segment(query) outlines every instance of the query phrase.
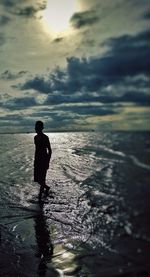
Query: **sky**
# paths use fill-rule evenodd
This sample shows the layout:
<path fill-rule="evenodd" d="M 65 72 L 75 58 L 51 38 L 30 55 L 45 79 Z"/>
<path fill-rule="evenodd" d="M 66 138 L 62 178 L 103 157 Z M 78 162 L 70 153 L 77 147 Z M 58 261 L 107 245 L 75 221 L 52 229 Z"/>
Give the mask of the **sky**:
<path fill-rule="evenodd" d="M 35 121 L 42 120 L 47 131 L 83 131 L 124 130 L 150 130 L 150 124 L 150 30 L 150 0 L 43 0 L 0 0 L 0 128 L 0 132 L 33 132 Z"/>

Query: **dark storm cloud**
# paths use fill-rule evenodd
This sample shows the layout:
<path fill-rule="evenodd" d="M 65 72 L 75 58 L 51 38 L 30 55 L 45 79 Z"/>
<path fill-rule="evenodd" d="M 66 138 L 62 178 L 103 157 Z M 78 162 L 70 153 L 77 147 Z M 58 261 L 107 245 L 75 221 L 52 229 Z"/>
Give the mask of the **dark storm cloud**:
<path fill-rule="evenodd" d="M 19 121 L 22 119 L 22 116 L 17 114 L 11 114 L 9 115 L 1 116 L 0 118 L 1 122 L 4 121 L 10 121 L 14 122 Z"/>
<path fill-rule="evenodd" d="M 76 13 L 71 17 L 70 22 L 75 28 L 81 28 L 88 25 L 88 26 L 93 24 L 97 22 L 98 21 L 98 17 L 96 16 L 95 11 L 91 10 L 92 11 L 88 11 L 80 12 Z"/>
<path fill-rule="evenodd" d="M 24 109 L 37 105 L 36 101 L 34 97 L 17 97 L 19 98 L 15 97 L 17 98 L 12 98 L 8 99 L 8 97 L 6 100 L 1 99 L 0 103 L 1 107 L 6 108 L 10 110 L 19 109 Z"/>
<path fill-rule="evenodd" d="M 67 76 L 66 72 L 63 71 L 58 68 L 56 68 L 54 72 L 46 76 L 36 76 L 32 79 L 28 80 L 22 85 L 23 84 L 19 84 L 15 87 L 17 87 L 23 90 L 29 89 L 33 89 L 42 93 L 47 94 L 57 90 L 58 91 L 65 91 L 69 88 L 66 87 L 68 86 L 66 80 Z"/>
<path fill-rule="evenodd" d="M 81 95 L 58 95 L 52 94 L 54 95 L 49 94 L 44 104 L 47 105 L 58 105 L 66 103 L 71 104 L 76 103 L 85 103 L 98 102 L 107 104 L 108 103 L 130 102 L 133 102 L 137 104 L 148 105 L 150 105 L 150 94 L 145 93 L 141 92 L 133 91 L 127 91 L 129 92 L 125 92 L 120 96 L 115 95 L 106 93 L 106 95 L 101 95 L 95 96 L 91 94 L 86 93 L 82 93 Z"/>
<path fill-rule="evenodd" d="M 58 94 L 53 93 L 55 94 L 49 94 L 46 100 L 45 101 L 45 105 L 57 105 L 67 103 L 82 103 L 91 102 L 95 102 L 99 101 L 99 97 L 97 96 L 91 95 L 93 94 L 84 93 L 77 95 L 76 94 L 70 95 L 66 95 L 62 93 L 63 94 L 57 93 Z"/>
<path fill-rule="evenodd" d="M 148 105 L 150 105 L 150 94 L 148 94 L 141 92 L 133 91 L 129 91 L 124 93 L 120 96 L 108 95 L 99 96 L 98 98 L 99 102 L 105 103 L 109 103 L 126 102 L 133 102 L 137 104 Z"/>
<path fill-rule="evenodd" d="M 90 116 L 102 116 L 115 114 L 114 110 L 110 107 L 102 107 L 94 105 L 83 105 L 79 106 L 75 105 L 67 106 L 62 106 L 62 105 L 58 107 L 51 111 L 34 113 L 33 116 L 40 117 L 49 117 L 53 119 L 60 118 L 63 120 L 63 119 L 72 118 L 78 118 L 82 115 L 86 117 L 87 115 Z"/>
<path fill-rule="evenodd" d="M 134 102 L 138 104 L 149 105 L 150 105 L 150 94 L 143 93 L 143 92 L 130 91 L 126 93 L 121 97 L 120 101 L 121 100 L 123 102 Z"/>
<path fill-rule="evenodd" d="M 150 20 L 150 11 L 149 11 L 145 13 L 143 17 L 143 19 L 145 19 Z"/>
<path fill-rule="evenodd" d="M 51 84 L 51 80 L 48 80 L 43 77 L 45 76 L 36 76 L 36 77 L 30 80 L 26 81 L 27 82 L 23 85 L 18 84 L 20 85 L 17 86 L 23 90 L 29 89 L 33 89 L 39 91 L 39 92 L 48 94 L 49 93 L 52 91 Z"/>
<path fill-rule="evenodd" d="M 121 37 L 117 38 L 113 38 L 106 41 L 106 44 L 110 46 L 110 50 L 107 52 L 108 56 L 107 57 L 102 59 L 104 73 L 105 72 L 109 74 L 114 77 L 134 76 L 138 74 L 146 74 L 146 75 L 150 73 L 150 55 L 149 57 L 150 49 L 150 31 L 146 31 L 141 33 L 134 36 L 129 35 L 125 35 Z M 109 69 L 108 67 L 109 64 Z"/>
<path fill-rule="evenodd" d="M 21 98 L 15 98 L 12 102 L 12 103 L 14 107 L 25 108 L 29 107 L 34 106 L 36 105 L 36 101 L 34 97 L 23 97 Z"/>
<path fill-rule="evenodd" d="M 66 113 L 70 111 L 71 114 L 89 116 L 102 116 L 115 114 L 115 113 L 112 108 L 102 107 L 94 105 L 84 105 L 80 106 L 76 105 L 72 105 L 70 106 L 60 107 L 61 112 L 62 111 L 64 110 Z M 58 109 L 59 111 L 59 108 Z"/>
<path fill-rule="evenodd" d="M 71 57 L 67 59 L 67 65 L 65 71 L 58 68 L 52 73 L 46 76 L 37 76 L 31 80 L 27 80 L 24 85 L 18 85 L 22 90 L 27 89 L 33 89 L 44 94 L 48 94 L 47 103 L 56 104 L 66 102 L 73 102 L 98 101 L 102 102 L 127 101 L 127 102 L 132 101 L 138 103 L 149 103 L 149 96 L 141 91 L 137 94 L 130 89 L 127 88 L 123 95 L 111 96 L 106 92 L 106 95 L 101 95 L 101 91 L 108 86 L 118 86 L 121 84 L 125 87 L 127 84 L 127 79 L 134 80 L 135 89 L 137 89 L 139 80 L 135 77 L 142 75 L 149 80 L 150 68 L 150 31 L 146 31 L 135 35 L 126 35 L 116 38 L 112 38 L 104 42 L 108 49 L 104 57 L 81 58 Z M 143 79 L 142 82 L 143 89 L 147 87 L 149 81 Z M 133 81 L 128 82 L 128 86 L 133 85 Z M 94 92 L 98 92 L 95 98 Z M 82 94 L 78 95 L 79 91 Z"/>
<path fill-rule="evenodd" d="M 8 115 L 2 116 L 0 116 L 0 126 L 2 131 L 4 127 L 5 132 L 8 132 L 12 127 L 12 132 L 17 131 L 23 131 L 24 133 L 24 127 L 26 127 L 26 130 L 34 130 L 34 127 L 35 121 L 32 117 L 28 116 L 25 116 L 17 113 L 15 114 L 13 113 Z"/>

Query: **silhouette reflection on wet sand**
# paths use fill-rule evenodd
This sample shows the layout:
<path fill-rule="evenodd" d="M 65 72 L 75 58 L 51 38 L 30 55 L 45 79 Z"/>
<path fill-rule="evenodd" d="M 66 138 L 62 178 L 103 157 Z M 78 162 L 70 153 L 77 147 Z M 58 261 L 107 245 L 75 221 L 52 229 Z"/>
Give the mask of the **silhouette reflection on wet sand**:
<path fill-rule="evenodd" d="M 40 262 L 38 268 L 39 277 L 40 275 L 45 276 L 47 269 L 47 262 L 50 262 L 51 258 L 53 254 L 53 247 L 50 236 L 50 232 L 47 225 L 43 210 L 43 203 L 39 201 L 40 209 L 38 213 L 35 218 L 35 232 L 37 243 L 37 249 L 36 256 L 40 258 Z"/>

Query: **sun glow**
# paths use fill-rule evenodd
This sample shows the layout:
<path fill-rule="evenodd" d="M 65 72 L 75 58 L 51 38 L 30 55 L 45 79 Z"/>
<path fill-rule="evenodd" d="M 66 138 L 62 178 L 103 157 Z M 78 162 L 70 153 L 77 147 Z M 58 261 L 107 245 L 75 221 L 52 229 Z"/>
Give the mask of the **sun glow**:
<path fill-rule="evenodd" d="M 45 10 L 43 15 L 43 19 L 46 23 L 47 27 L 52 33 L 56 35 L 69 29 L 69 21 L 71 17 L 76 10 L 76 0 L 48 0 L 46 10 Z"/>

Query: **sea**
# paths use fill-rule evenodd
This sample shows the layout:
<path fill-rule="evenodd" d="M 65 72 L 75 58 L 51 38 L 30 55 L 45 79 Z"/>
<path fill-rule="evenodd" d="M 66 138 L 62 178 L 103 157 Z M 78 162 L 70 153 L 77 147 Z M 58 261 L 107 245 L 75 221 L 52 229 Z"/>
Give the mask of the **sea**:
<path fill-rule="evenodd" d="M 42 201 L 38 201 L 39 185 L 33 181 L 34 144 L 34 134 L 0 134 L 0 141 L 0 273 L 1 277 L 34 277 L 38 276 L 55 277 L 62 276 L 83 277 L 110 277 L 114 276 L 127 277 L 144 277 L 150 276 L 150 132 L 115 131 L 105 132 L 80 132 L 46 133 L 50 139 L 52 150 L 52 156 L 49 169 L 47 173 L 47 184 L 50 188 L 49 196 L 43 195 Z"/>

